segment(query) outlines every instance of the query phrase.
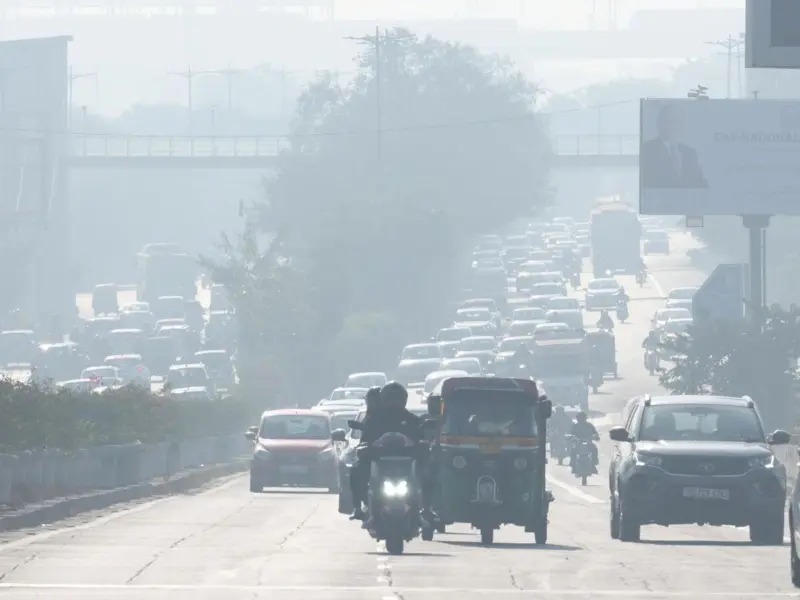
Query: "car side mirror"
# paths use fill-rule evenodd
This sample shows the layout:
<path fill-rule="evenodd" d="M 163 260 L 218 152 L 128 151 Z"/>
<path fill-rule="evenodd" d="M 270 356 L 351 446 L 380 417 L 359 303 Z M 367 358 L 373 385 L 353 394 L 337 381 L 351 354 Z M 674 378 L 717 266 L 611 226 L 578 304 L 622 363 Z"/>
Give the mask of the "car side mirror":
<path fill-rule="evenodd" d="M 785 445 L 791 443 L 791 435 L 787 431 L 781 430 L 777 430 L 768 436 L 767 440 L 770 445 Z"/>
<path fill-rule="evenodd" d="M 360 431 L 364 430 L 361 422 L 356 420 L 348 420 L 347 423 L 350 428 L 354 430 Z"/>
<path fill-rule="evenodd" d="M 630 440 L 630 435 L 626 428 L 619 426 L 610 429 L 609 434 L 610 440 L 617 442 L 626 442 Z"/>
<path fill-rule="evenodd" d="M 331 434 L 331 442 L 346 442 L 346 432 L 342 429 L 335 429 Z"/>
<path fill-rule="evenodd" d="M 244 437 L 249 441 L 256 441 L 257 436 L 257 432 L 254 432 L 249 430 L 245 432 Z"/>

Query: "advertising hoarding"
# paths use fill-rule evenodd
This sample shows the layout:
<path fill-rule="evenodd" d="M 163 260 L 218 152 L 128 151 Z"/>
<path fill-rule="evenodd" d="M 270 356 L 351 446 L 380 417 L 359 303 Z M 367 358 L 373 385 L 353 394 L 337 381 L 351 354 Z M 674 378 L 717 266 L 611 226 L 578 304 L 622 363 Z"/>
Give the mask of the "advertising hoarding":
<path fill-rule="evenodd" d="M 747 0 L 746 7 L 745 62 L 747 68 L 772 68 L 795 69 L 800 68 L 800 3 L 796 0 Z"/>
<path fill-rule="evenodd" d="M 640 115 L 640 156 L 639 161 L 640 213 L 646 215 L 800 215 L 800 101 L 776 100 L 740 100 L 642 99 Z"/>

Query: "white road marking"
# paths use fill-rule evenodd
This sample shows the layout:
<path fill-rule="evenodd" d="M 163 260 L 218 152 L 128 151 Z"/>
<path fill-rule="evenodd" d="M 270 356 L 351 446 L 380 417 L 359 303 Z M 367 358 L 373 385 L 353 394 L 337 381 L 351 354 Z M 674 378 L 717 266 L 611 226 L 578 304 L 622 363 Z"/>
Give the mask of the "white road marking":
<path fill-rule="evenodd" d="M 549 474 L 546 474 L 546 481 L 564 490 L 575 497 L 591 504 L 606 504 L 606 501 L 595 497 L 583 491 L 577 487 L 561 481 Z"/>
<path fill-rule="evenodd" d="M 392 595 L 383 598 L 393 600 L 403 594 L 412 593 L 507 596 L 532 596 L 613 597 L 629 597 L 636 598 L 649 597 L 694 598 L 700 596 L 722 598 L 800 598 L 800 592 L 745 592 L 737 591 L 725 592 L 703 591 L 663 591 L 656 589 L 638 590 L 626 589 L 616 590 L 576 589 L 525 590 L 502 588 L 470 588 L 398 586 L 397 591 Z M 161 585 L 115 584 L 47 584 L 25 583 L 0 583 L 0 590 L 13 590 L 94 591 L 185 591 L 256 592 L 272 591 L 277 592 L 370 592 L 386 589 L 378 586 L 284 585 L 193 585 L 165 584 Z"/>
<path fill-rule="evenodd" d="M 662 298 L 666 298 L 666 295 L 662 287 L 655 276 L 651 273 L 648 274 L 648 279 L 652 284 L 656 290 L 657 294 Z"/>

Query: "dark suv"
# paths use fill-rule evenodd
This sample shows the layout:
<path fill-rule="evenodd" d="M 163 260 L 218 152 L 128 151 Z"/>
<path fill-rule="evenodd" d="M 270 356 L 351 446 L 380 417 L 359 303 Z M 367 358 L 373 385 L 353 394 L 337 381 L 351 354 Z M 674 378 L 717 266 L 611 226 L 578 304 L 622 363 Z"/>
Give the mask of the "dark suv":
<path fill-rule="evenodd" d="M 681 524 L 749 526 L 751 542 L 778 546 L 783 543 L 786 488 L 786 469 L 776 458 L 770 446 L 789 443 L 791 435 L 780 430 L 766 436 L 756 404 L 749 397 L 687 396 L 639 397 L 628 403 L 623 426 L 611 428 L 610 435 L 616 446 L 609 473 L 611 538 L 627 541 L 639 541 L 641 525 L 656 524 L 665 526 Z"/>

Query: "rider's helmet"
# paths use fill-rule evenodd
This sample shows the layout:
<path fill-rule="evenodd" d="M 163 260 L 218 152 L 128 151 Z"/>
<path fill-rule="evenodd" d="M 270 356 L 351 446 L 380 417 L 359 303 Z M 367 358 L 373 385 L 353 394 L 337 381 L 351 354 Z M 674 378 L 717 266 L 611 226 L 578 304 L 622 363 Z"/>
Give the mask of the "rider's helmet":
<path fill-rule="evenodd" d="M 378 386 L 369 389 L 365 396 L 365 400 L 366 408 L 367 412 L 373 412 L 378 406 L 380 402 L 381 398 L 381 388 Z"/>
<path fill-rule="evenodd" d="M 380 393 L 381 403 L 385 408 L 396 409 L 403 409 L 406 407 L 408 398 L 408 393 L 404 386 L 395 381 L 393 381 L 386 384 L 381 388 Z"/>
<path fill-rule="evenodd" d="M 606 318 L 609 316 L 608 311 L 609 310 L 604 309 L 602 310 L 601 311 L 600 318 Z"/>
<path fill-rule="evenodd" d="M 587 421 L 587 416 L 585 412 L 583 411 L 579 411 L 576 415 L 576 420 L 578 423 L 582 423 Z"/>

